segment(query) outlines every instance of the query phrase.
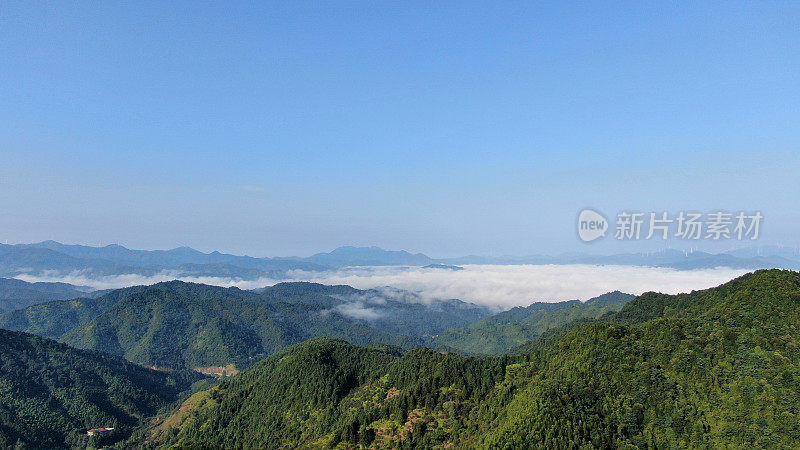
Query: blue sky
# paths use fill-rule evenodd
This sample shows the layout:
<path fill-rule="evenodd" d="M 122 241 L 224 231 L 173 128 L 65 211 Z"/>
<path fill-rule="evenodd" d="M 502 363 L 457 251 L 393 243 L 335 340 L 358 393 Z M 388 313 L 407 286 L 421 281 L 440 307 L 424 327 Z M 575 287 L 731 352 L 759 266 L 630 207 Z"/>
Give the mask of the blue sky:
<path fill-rule="evenodd" d="M 574 221 L 579 209 L 590 206 L 613 216 L 618 211 L 761 210 L 765 217 L 761 244 L 799 245 L 800 189 L 800 7 L 797 3 L 765 2 L 673 3 L 395 2 L 145 3 L 1 2 L 0 19 L 0 239 L 13 243 L 45 240 L 98 244 L 117 242 L 135 248 L 170 248 L 178 245 L 256 255 L 305 255 L 349 244 L 422 251 L 432 255 L 558 253 L 564 251 L 616 252 L 663 248 L 664 242 L 600 242 L 589 246 L 577 240 Z"/>

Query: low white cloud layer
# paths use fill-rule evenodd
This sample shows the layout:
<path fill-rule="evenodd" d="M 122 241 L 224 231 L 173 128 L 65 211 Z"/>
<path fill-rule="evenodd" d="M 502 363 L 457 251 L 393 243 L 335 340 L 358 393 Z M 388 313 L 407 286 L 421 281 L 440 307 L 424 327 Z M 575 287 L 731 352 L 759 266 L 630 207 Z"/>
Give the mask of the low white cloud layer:
<path fill-rule="evenodd" d="M 253 280 L 244 280 L 236 278 L 203 276 L 184 276 L 174 271 L 163 271 L 151 276 L 147 276 L 136 274 L 126 274 L 103 276 L 97 276 L 89 271 L 75 271 L 68 274 L 64 274 L 53 271 L 45 271 L 37 274 L 21 274 L 14 277 L 28 282 L 62 282 L 82 286 L 89 286 L 95 289 L 111 289 L 139 285 L 149 285 L 165 281 L 178 280 L 189 282 L 228 287 L 234 286 L 243 289 L 253 289 L 277 283 L 277 281 L 265 279 Z"/>
<path fill-rule="evenodd" d="M 335 306 L 335 310 L 339 313 L 345 316 L 360 320 L 373 320 L 377 319 L 382 315 L 376 310 L 366 306 L 362 303 L 358 302 L 348 303 Z"/>
<path fill-rule="evenodd" d="M 461 271 L 392 266 L 380 267 L 353 267 L 323 272 L 291 271 L 285 280 L 265 279 L 249 280 L 221 277 L 186 277 L 167 271 L 148 277 L 133 274 L 98 277 L 92 277 L 89 273 L 76 272 L 66 276 L 57 274 L 21 275 L 16 278 L 28 281 L 59 281 L 102 289 L 154 283 L 176 279 L 192 282 L 247 289 L 269 286 L 281 281 L 308 281 L 329 284 L 345 284 L 361 289 L 377 288 L 387 286 L 417 293 L 414 297 L 418 301 L 455 298 L 475 303 L 505 308 L 529 304 L 535 301 L 558 301 L 576 299 L 584 300 L 614 290 L 637 294 L 654 291 L 673 294 L 717 286 L 748 271 L 724 268 L 685 271 L 663 268 L 619 266 L 573 265 L 468 265 Z"/>
<path fill-rule="evenodd" d="M 456 298 L 466 301 L 506 308 L 529 304 L 535 301 L 558 301 L 576 299 L 585 300 L 613 290 L 636 294 L 653 291 L 673 294 L 716 286 L 748 272 L 725 268 L 685 271 L 663 268 L 619 266 L 573 265 L 467 265 L 463 271 L 453 271 L 437 269 L 387 267 L 361 267 L 347 268 L 332 272 L 291 272 L 292 278 L 328 284 L 346 284 L 361 289 L 388 286 L 419 293 L 423 299 L 439 299 Z"/>

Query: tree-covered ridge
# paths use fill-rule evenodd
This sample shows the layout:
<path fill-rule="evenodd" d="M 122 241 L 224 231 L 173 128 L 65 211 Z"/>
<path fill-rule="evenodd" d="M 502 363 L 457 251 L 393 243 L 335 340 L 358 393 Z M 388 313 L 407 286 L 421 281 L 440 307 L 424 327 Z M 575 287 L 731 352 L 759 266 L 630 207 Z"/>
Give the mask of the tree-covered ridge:
<path fill-rule="evenodd" d="M 107 310 L 123 298 L 143 290 L 143 285 L 111 291 L 96 298 L 78 298 L 70 300 L 53 301 L 34 305 L 0 315 L 0 328 L 17 331 L 22 331 L 53 339 L 59 339 L 71 331 L 87 323 Z"/>
<path fill-rule="evenodd" d="M 225 446 L 239 442 L 272 442 L 274 446 L 290 447 L 296 443 L 318 438 L 335 425 L 331 421 L 334 417 L 326 411 L 360 386 L 375 380 L 386 371 L 395 357 L 385 353 L 351 345 L 341 341 L 323 338 L 317 338 L 295 346 L 288 350 L 268 358 L 236 378 L 234 382 L 226 380 L 208 391 L 197 393 L 185 403 L 196 408 L 190 421 L 199 425 L 198 433 L 204 435 L 209 431 L 216 435 L 212 441 L 215 445 Z M 177 417 L 169 418 L 177 425 L 190 418 L 179 413 Z M 163 427 L 158 427 L 153 436 L 157 440 Z M 207 417 L 202 415 L 206 410 L 211 414 Z M 166 433 L 175 433 L 173 428 Z"/>
<path fill-rule="evenodd" d="M 363 290 L 344 285 L 327 285 L 303 282 L 279 283 L 259 291 L 261 296 L 267 301 L 312 304 L 323 306 L 340 315 L 368 324 L 374 328 L 387 333 L 401 335 L 426 336 L 435 335 L 452 328 L 462 327 L 489 316 L 495 311 L 490 308 L 454 299 L 441 299 L 433 300 L 423 299 L 419 294 L 389 287 Z"/>
<path fill-rule="evenodd" d="M 215 448 L 293 448 L 306 446 L 328 448 L 344 443 L 367 444 L 379 439 L 399 443 L 410 409 L 426 405 L 433 407 L 445 401 L 481 397 L 489 392 L 497 381 L 502 380 L 507 359 L 484 360 L 440 353 L 427 349 L 414 350 L 401 357 L 388 352 L 360 347 L 337 340 L 317 338 L 292 347 L 263 361 L 239 375 L 226 380 L 213 388 L 196 394 L 162 424 L 154 428 L 150 437 L 154 442 L 204 443 Z M 450 407 L 460 411 L 465 407 L 452 402 Z"/>
<path fill-rule="evenodd" d="M 421 341 L 409 336 L 398 336 L 385 333 L 331 311 L 327 307 L 315 304 L 263 301 L 259 295 L 253 292 L 171 281 L 166 289 L 159 285 L 152 286 L 123 298 L 102 314 L 64 336 L 63 341 L 79 348 L 90 348 L 120 355 L 136 363 L 163 368 L 192 368 L 233 364 L 241 368 L 250 366 L 264 357 L 288 346 L 316 336 L 337 337 L 364 345 L 373 342 L 381 342 L 409 348 L 422 345 Z M 181 285 L 181 289 L 173 289 L 173 285 Z"/>
<path fill-rule="evenodd" d="M 619 316 L 642 318 L 654 311 L 654 305 L 664 306 L 661 316 L 630 326 L 598 322 L 574 329 L 553 346 L 538 353 L 530 364 L 519 367 L 530 379 L 508 405 L 502 407 L 492 423 L 494 431 L 481 440 L 482 444 L 506 448 L 538 442 L 557 446 L 569 441 L 607 447 L 676 447 L 797 448 L 800 443 L 800 425 L 795 418 L 800 411 L 800 340 L 800 275 L 795 272 L 771 270 L 747 275 L 717 288 L 679 296 L 645 295 L 628 305 Z"/>
<path fill-rule="evenodd" d="M 0 448 L 11 448 L 19 444 L 29 448 L 55 449 L 60 448 L 85 448 L 90 442 L 86 435 L 88 428 L 113 427 L 115 431 L 106 442 L 125 438 L 148 417 L 152 416 L 178 398 L 179 393 L 189 388 L 191 382 L 200 379 L 198 374 L 180 373 L 165 374 L 141 367 L 111 355 L 74 349 L 57 342 L 24 333 L 0 330 Z"/>
<path fill-rule="evenodd" d="M 29 332 L 61 340 L 79 348 L 95 349 L 119 355 L 139 364 L 164 368 L 188 368 L 235 365 L 242 368 L 288 346 L 316 336 L 337 337 L 357 344 L 384 343 L 408 349 L 424 346 L 422 336 L 454 326 L 463 326 L 490 314 L 490 309 L 454 300 L 424 303 L 412 293 L 399 291 L 358 290 L 348 286 L 328 286 L 311 283 L 285 283 L 255 291 L 173 281 L 112 291 L 95 299 L 79 299 L 46 303 L 0 315 L 0 327 Z"/>
<path fill-rule="evenodd" d="M 663 296 L 654 302 L 649 293 L 626 305 L 617 321 L 631 320 L 629 324 L 608 322 L 615 317 L 569 326 L 552 343 L 516 357 L 469 358 L 419 349 L 400 357 L 375 362 L 334 391 L 344 395 L 321 397 L 314 392 L 333 392 L 325 387 L 305 391 L 306 386 L 325 386 L 325 376 L 302 368 L 318 363 L 292 348 L 285 354 L 297 357 L 279 371 L 286 402 L 266 382 L 253 389 L 258 380 L 273 377 L 267 361 L 207 392 L 201 407 L 184 407 L 181 417 L 159 431 L 157 445 L 198 443 L 229 448 L 276 448 L 282 446 L 329 448 L 350 448 L 360 445 L 371 448 L 591 448 L 760 447 L 799 448 L 800 439 L 800 273 L 774 270 L 751 273 L 717 288 L 679 296 Z M 339 357 L 321 359 L 351 369 L 366 350 L 341 343 L 314 341 L 303 346 L 340 346 Z M 279 430 L 255 419 L 272 402 L 296 422 L 285 421 Z"/>
<path fill-rule="evenodd" d="M 459 329 L 451 329 L 435 337 L 432 342 L 437 345 L 449 347 L 468 354 L 499 354 L 536 338 L 546 331 L 580 319 L 595 319 L 607 313 L 618 311 L 629 301 L 635 297 L 615 290 L 583 302 L 576 300 L 550 303 L 538 302 L 526 307 L 517 307 L 489 317 Z"/>
<path fill-rule="evenodd" d="M 2 313 L 26 307 L 35 304 L 50 301 L 85 297 L 91 289 L 80 289 L 77 287 L 66 283 L 54 282 L 39 282 L 31 283 L 16 279 L 10 278 L 0 278 L 0 313 Z"/>

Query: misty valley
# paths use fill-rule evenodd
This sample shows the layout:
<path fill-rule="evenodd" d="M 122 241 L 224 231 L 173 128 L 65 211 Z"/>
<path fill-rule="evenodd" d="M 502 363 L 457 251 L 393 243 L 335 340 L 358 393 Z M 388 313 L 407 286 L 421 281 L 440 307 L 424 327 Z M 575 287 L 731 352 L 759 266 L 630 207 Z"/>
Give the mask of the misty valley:
<path fill-rule="evenodd" d="M 800 390 L 798 327 L 800 306 L 800 272 L 773 269 L 751 272 L 715 287 L 678 295 L 609 291 L 588 299 L 536 301 L 510 308 L 426 295 L 389 286 L 366 288 L 286 280 L 252 290 L 176 280 L 112 289 L 95 289 L 89 286 L 0 277 L 0 445 L 4 448 L 505 448 L 752 446 L 791 447 L 800 444 L 797 395 Z M 138 271 L 211 264 L 204 259 L 229 259 L 217 276 L 263 269 L 274 262 L 183 250 L 159 252 L 103 247 L 63 246 L 69 250 L 59 254 L 53 243 L 5 249 L 5 276 L 81 273 L 89 279 L 107 276 L 112 267 Z M 410 254 L 353 248 L 346 251 L 365 261 L 419 270 L 461 273 L 466 269 Z M 283 265 L 335 264 L 331 256 L 313 262 L 292 260 Z"/>

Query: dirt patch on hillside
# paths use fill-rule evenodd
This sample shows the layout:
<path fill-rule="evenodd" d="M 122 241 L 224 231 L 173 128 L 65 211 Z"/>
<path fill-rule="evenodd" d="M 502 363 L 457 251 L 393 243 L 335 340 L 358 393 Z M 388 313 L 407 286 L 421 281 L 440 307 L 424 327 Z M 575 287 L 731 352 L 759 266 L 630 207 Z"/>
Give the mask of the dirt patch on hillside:
<path fill-rule="evenodd" d="M 229 377 L 238 374 L 239 370 L 235 368 L 234 364 L 230 364 L 226 366 L 218 366 L 196 367 L 192 369 L 200 373 L 218 378 Z"/>

